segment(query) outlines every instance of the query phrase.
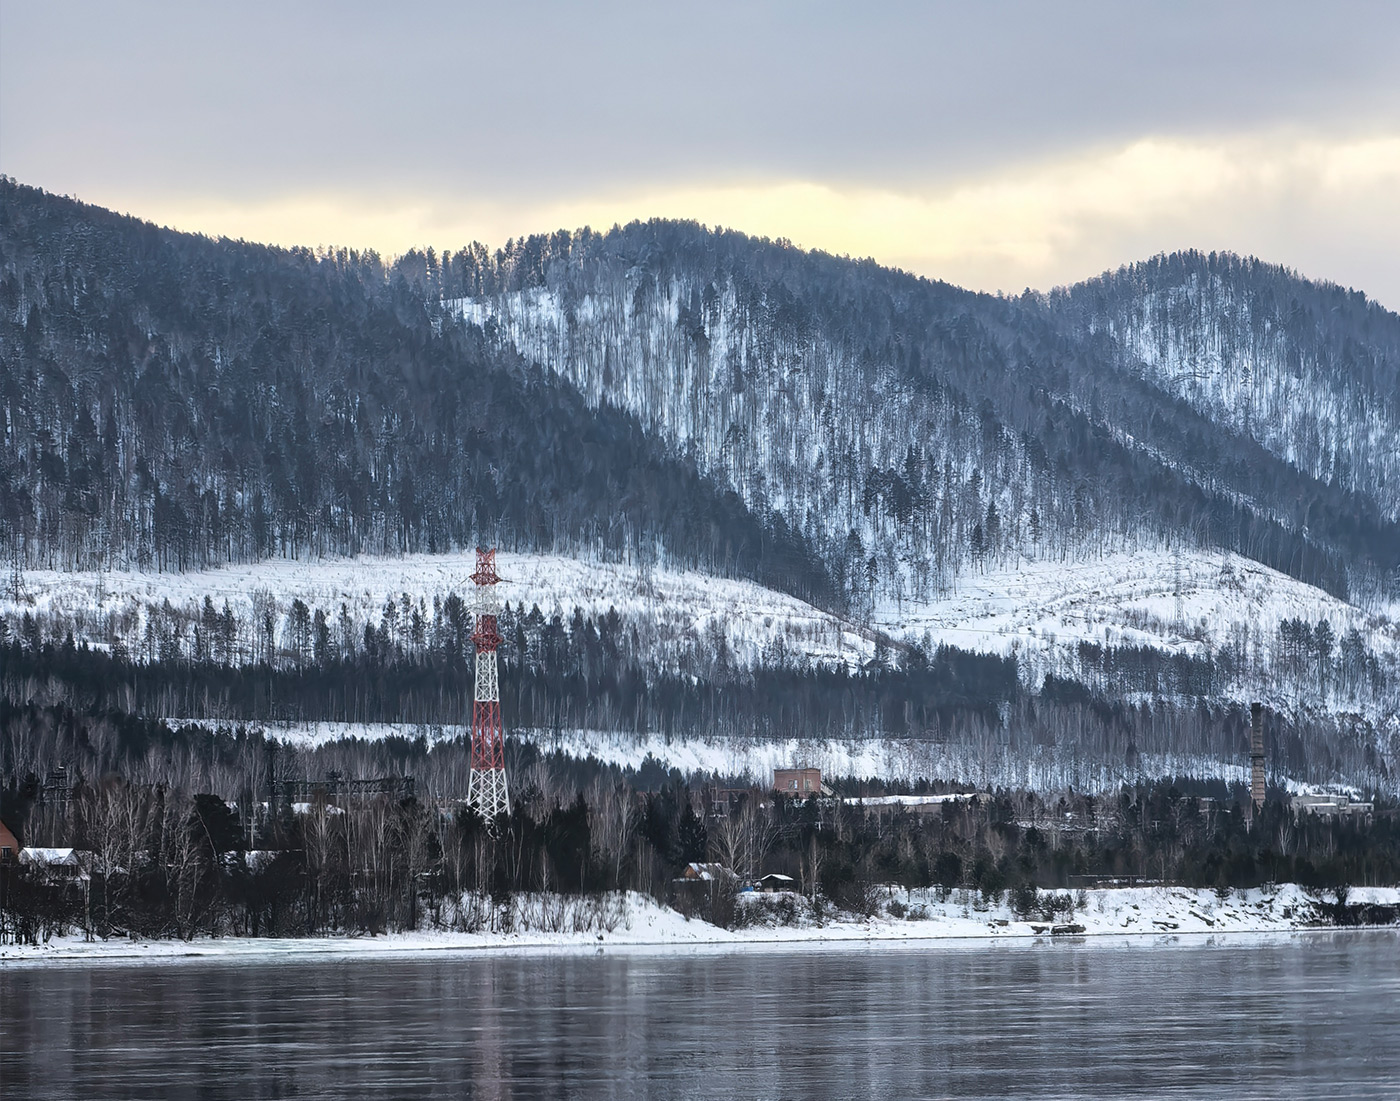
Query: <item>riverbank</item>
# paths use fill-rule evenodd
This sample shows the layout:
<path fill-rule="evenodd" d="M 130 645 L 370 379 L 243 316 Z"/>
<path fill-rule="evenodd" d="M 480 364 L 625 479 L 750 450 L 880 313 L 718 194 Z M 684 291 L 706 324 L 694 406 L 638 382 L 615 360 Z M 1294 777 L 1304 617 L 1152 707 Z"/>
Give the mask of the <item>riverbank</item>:
<path fill-rule="evenodd" d="M 746 895 L 738 902 L 742 925 L 726 929 L 682 914 L 639 894 L 618 895 L 593 906 L 587 922 L 579 914 L 526 898 L 496 916 L 496 931 L 430 930 L 382 935 L 291 938 L 200 938 L 192 941 L 115 938 L 85 942 L 81 934 L 55 937 L 40 945 L 0 945 L 0 966 L 16 964 L 328 956 L 361 957 L 433 951 L 533 950 L 825 943 L 985 938 L 1007 940 L 1079 936 L 1142 936 L 1288 932 L 1337 927 L 1335 895 L 1310 893 L 1293 884 L 1272 888 L 1228 891 L 1173 887 L 1107 888 L 1057 896 L 1061 906 L 1068 900 L 1073 909 L 1049 910 L 1051 895 L 1041 893 L 1039 913 L 1015 914 L 1008 899 L 988 904 L 973 892 L 958 890 L 944 898 L 935 890 L 881 889 L 877 916 L 866 917 L 837 913 L 814 916 L 806 901 L 791 895 Z M 1352 917 L 1361 918 L 1368 908 L 1400 907 L 1400 888 L 1355 888 L 1345 898 Z"/>

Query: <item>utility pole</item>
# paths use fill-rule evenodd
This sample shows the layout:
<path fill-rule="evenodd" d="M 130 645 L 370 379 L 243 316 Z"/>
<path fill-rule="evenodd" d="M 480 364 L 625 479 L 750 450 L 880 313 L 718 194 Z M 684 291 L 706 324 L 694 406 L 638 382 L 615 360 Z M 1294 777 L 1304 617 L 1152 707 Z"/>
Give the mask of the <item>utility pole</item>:
<path fill-rule="evenodd" d="M 1264 804 L 1266 789 L 1264 744 L 1262 714 L 1262 704 L 1254 701 L 1251 705 L 1251 746 L 1250 750 L 1251 772 L 1251 804 L 1253 812 L 1260 810 Z"/>

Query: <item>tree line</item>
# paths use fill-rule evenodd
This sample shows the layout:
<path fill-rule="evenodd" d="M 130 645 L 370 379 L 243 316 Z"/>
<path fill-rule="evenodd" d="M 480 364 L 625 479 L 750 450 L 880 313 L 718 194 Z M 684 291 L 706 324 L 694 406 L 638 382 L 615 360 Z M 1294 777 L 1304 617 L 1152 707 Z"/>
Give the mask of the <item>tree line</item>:
<path fill-rule="evenodd" d="M 996 903 L 1009 894 L 1016 912 L 1051 917 L 1074 910 L 1069 892 L 1091 881 L 1129 877 L 1222 890 L 1286 882 L 1333 891 L 1341 902 L 1350 886 L 1393 882 L 1400 873 L 1394 808 L 1357 824 L 1293 814 L 1277 792 L 1250 823 L 1239 810 L 1244 788 L 1163 781 L 1124 787 L 1103 798 L 1068 792 L 1056 798 L 1002 790 L 945 802 L 936 815 L 879 811 L 826 798 L 786 799 L 761 790 L 696 789 L 672 774 L 653 791 L 639 791 L 615 768 L 534 758 L 518 777 L 513 811 L 491 825 L 457 803 L 380 795 L 277 807 L 114 776 L 75 785 L 58 806 L 42 804 L 36 776 L 1 792 L 0 811 L 32 835 L 55 831 L 83 853 L 84 880 L 11 863 L 0 865 L 0 939 L 32 944 L 75 929 L 100 937 L 301 936 L 417 930 L 603 932 L 625 917 L 618 892 L 635 890 L 727 926 L 753 919 L 753 910 L 736 906 L 732 886 L 696 893 L 678 879 L 690 861 L 718 862 L 747 884 L 768 872 L 787 874 L 814 918 L 840 911 L 871 916 L 888 905 L 889 888 L 960 890 Z"/>

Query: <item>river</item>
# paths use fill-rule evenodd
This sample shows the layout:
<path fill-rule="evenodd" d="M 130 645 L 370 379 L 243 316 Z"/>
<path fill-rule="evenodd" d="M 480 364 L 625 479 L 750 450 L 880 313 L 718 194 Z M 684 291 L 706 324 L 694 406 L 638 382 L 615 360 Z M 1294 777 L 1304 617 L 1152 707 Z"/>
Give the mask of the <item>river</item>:
<path fill-rule="evenodd" d="M 1374 931 L 1276 936 L 1020 943 L 986 942 L 535 953 L 479 952 L 345 959 L 186 961 L 158 964 L 0 966 L 0 1096 L 6 1098 L 353 1098 L 693 1097 L 832 1098 L 1003 1097 L 1400 1098 L 1400 935 Z"/>

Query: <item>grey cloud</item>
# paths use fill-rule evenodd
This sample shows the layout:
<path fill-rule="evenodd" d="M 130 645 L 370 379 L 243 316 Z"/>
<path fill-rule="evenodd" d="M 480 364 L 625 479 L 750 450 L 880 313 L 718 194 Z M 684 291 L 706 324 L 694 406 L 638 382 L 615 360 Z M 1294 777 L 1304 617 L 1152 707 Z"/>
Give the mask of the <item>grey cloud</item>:
<path fill-rule="evenodd" d="M 1363 130 L 1400 118 L 1400 82 L 1394 64 L 1400 9 L 1384 4 L 908 4 L 781 4 L 588 6 L 572 4 L 418 5 L 408 14 L 382 5 L 38 5 L 10 0 L 0 12 L 0 168 L 30 183 L 99 196 L 105 185 L 257 197 L 302 189 L 540 198 L 621 186 L 793 177 L 897 187 L 934 182 L 1088 144 L 1121 141 L 1147 133 L 1206 133 L 1279 126 Z"/>

